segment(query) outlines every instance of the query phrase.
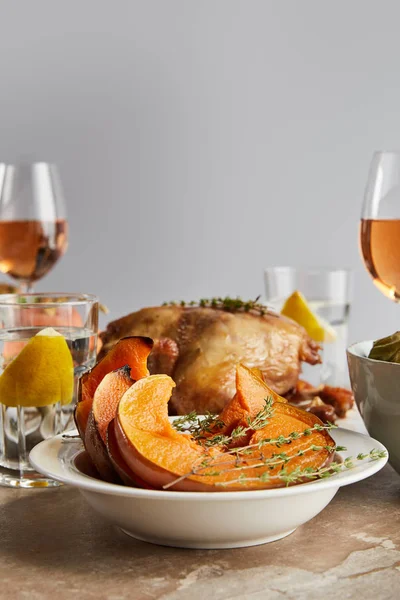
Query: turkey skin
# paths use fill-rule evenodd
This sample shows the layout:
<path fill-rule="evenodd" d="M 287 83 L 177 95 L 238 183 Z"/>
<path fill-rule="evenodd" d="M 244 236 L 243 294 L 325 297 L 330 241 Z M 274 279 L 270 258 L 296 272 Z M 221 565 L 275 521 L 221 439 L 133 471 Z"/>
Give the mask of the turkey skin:
<path fill-rule="evenodd" d="M 171 376 L 176 384 L 170 404 L 173 414 L 182 415 L 195 410 L 199 415 L 208 412 L 219 412 L 234 395 L 236 364 L 241 363 L 250 368 L 259 368 L 267 385 L 282 396 L 296 387 L 300 375 L 302 362 L 313 364 L 321 362 L 318 344 L 311 339 L 303 328 L 291 320 L 268 310 L 263 316 L 255 311 L 228 312 L 217 308 L 199 307 L 159 306 L 144 308 L 110 323 L 101 335 L 102 345 L 101 356 L 105 355 L 118 340 L 124 337 L 135 335 L 151 337 L 156 342 L 149 358 L 149 369 L 151 374 L 165 373 Z"/>

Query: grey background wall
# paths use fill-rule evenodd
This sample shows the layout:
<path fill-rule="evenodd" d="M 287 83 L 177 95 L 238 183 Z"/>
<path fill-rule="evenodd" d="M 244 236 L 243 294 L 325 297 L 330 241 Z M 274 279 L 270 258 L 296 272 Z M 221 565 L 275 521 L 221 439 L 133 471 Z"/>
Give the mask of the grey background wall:
<path fill-rule="evenodd" d="M 0 0 L 0 160 L 47 160 L 59 163 L 68 204 L 71 231 L 69 252 L 37 289 L 73 289 L 97 293 L 116 317 L 135 308 L 167 300 L 225 294 L 253 297 L 263 291 L 262 272 L 265 266 L 274 264 L 350 266 L 355 270 L 355 290 L 350 339 L 380 336 L 400 327 L 400 308 L 379 294 L 361 265 L 357 245 L 357 226 L 370 157 L 375 148 L 400 148 L 400 4 L 394 0 L 292 0 L 57 0 Z"/>

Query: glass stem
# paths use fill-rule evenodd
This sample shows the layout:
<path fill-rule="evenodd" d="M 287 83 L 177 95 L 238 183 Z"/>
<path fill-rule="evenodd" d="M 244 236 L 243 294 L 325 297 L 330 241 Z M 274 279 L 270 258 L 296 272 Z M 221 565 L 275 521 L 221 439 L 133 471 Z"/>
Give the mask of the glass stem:
<path fill-rule="evenodd" d="M 33 290 L 33 286 L 32 282 L 28 280 L 29 281 L 24 281 L 20 282 L 19 287 L 20 293 L 23 294 L 27 294 L 32 292 Z"/>

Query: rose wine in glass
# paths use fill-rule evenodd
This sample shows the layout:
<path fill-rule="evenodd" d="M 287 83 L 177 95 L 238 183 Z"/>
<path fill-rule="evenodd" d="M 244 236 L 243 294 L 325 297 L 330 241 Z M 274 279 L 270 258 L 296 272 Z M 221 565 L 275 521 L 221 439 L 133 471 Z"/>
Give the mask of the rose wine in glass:
<path fill-rule="evenodd" d="M 364 263 L 375 284 L 381 292 L 396 302 L 400 302 L 400 153 L 392 152 L 379 152 L 374 155 L 371 164 L 361 217 L 360 232 L 360 247 Z"/>
<path fill-rule="evenodd" d="M 14 278 L 23 292 L 31 291 L 33 283 L 45 276 L 67 249 L 68 241 L 68 227 L 64 202 L 56 166 L 45 163 L 35 163 L 31 165 L 10 165 L 0 164 L 0 271 Z"/>

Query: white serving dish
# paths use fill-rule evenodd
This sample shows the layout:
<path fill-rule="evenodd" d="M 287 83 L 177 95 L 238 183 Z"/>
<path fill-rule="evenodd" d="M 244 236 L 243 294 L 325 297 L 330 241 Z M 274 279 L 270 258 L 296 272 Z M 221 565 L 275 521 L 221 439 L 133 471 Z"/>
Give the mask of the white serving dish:
<path fill-rule="evenodd" d="M 90 476 L 90 469 L 85 463 L 86 454 L 79 439 L 63 440 L 60 435 L 38 444 L 30 453 L 30 460 L 35 469 L 56 480 L 77 487 L 95 511 L 99 513 L 124 532 L 139 540 L 166 546 L 209 549 L 244 547 L 275 541 L 288 535 L 322 511 L 335 495 L 339 488 L 371 476 L 385 465 L 387 458 L 360 463 L 353 469 L 344 471 L 329 478 L 294 486 L 269 490 L 226 492 L 183 492 L 146 490 L 106 483 Z M 343 457 L 367 453 L 373 448 L 385 450 L 382 444 L 365 435 L 344 429 L 336 429 L 331 434 L 337 444 L 347 447 L 348 451 L 341 453 Z"/>

